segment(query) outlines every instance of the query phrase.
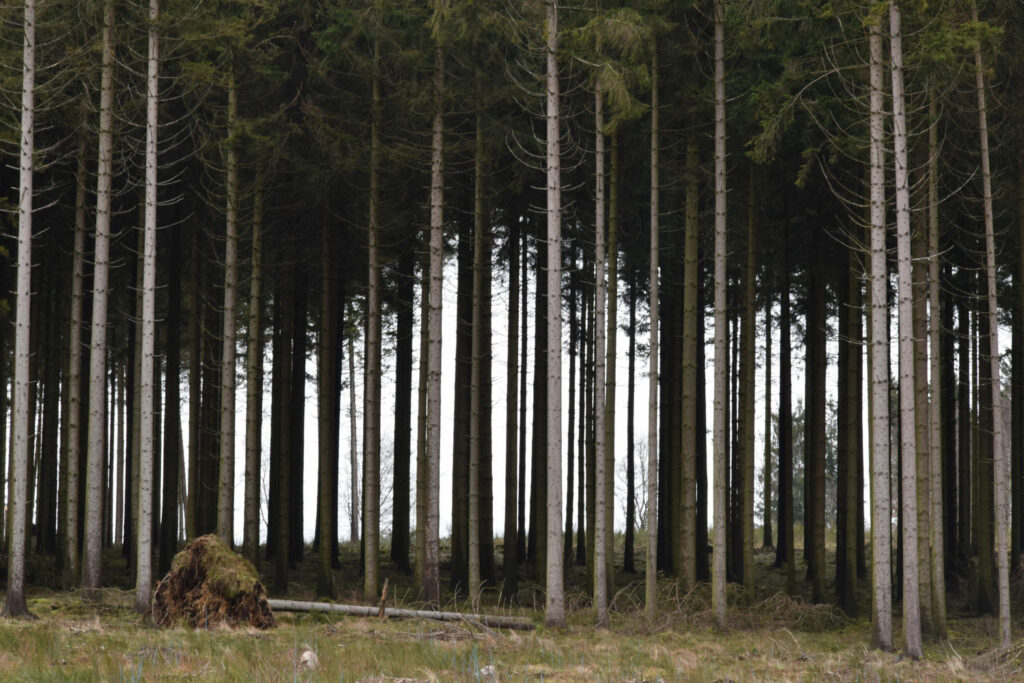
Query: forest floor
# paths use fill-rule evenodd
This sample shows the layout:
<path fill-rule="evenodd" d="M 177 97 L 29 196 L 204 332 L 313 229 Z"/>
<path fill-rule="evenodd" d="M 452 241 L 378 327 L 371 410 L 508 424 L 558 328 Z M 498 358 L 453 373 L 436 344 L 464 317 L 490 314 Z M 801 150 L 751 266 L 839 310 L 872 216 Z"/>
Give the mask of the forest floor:
<path fill-rule="evenodd" d="M 993 617 L 971 617 L 956 592 L 950 592 L 949 640 L 925 639 L 925 660 L 913 661 L 869 648 L 870 591 L 862 588 L 861 617 L 851 620 L 834 607 L 782 595 L 783 573 L 770 567 L 772 554 L 759 552 L 756 596 L 745 595 L 739 587 L 729 586 L 729 631 L 722 634 L 713 629 L 708 586 L 680 596 L 670 578 L 660 584 L 659 621 L 650 629 L 642 613 L 643 576 L 618 572 L 609 630 L 593 629 L 594 613 L 583 590 L 585 570 L 573 566 L 567 581 L 568 626 L 562 630 L 543 627 L 543 594 L 527 587 L 520 592 L 521 607 L 497 607 L 496 592 L 484 593 L 482 611 L 530 617 L 538 626 L 533 631 L 507 631 L 463 623 L 277 613 L 279 627 L 267 631 L 160 629 L 132 610 L 133 595 L 116 551 L 107 554 L 108 581 L 123 585 L 102 590 L 99 601 L 88 601 L 79 593 L 40 588 L 29 591 L 29 606 L 36 620 L 0 620 L 0 680 L 63 680 L 132 681 L 166 680 L 313 681 L 566 681 L 929 680 L 1024 680 L 1024 639 L 1004 654 L 997 653 L 997 623 Z M 356 603 L 358 548 L 346 547 L 337 580 L 347 589 L 338 602 Z M 386 563 L 381 576 L 390 576 L 389 606 L 423 607 L 409 597 L 411 581 Z M 308 551 L 306 561 L 294 571 L 289 598 L 313 599 L 314 555 Z M 451 599 L 444 609 L 470 612 L 462 600 Z M 1014 633 L 1024 634 L 1024 620 L 1015 621 Z M 898 613 L 895 640 L 900 642 Z"/>

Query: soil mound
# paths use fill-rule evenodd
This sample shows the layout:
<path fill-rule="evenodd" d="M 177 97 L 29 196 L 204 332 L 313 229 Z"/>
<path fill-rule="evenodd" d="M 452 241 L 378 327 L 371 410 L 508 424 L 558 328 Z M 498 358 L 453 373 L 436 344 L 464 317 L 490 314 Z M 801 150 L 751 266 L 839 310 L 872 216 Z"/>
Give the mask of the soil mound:
<path fill-rule="evenodd" d="M 233 627 L 250 626 L 263 629 L 275 626 L 276 622 L 267 602 L 266 593 L 252 564 L 233 552 L 214 535 L 206 535 L 196 539 L 174 557 L 171 570 L 158 584 L 152 601 L 152 618 L 158 626 L 188 625 L 194 628 L 207 628 L 220 625 Z"/>

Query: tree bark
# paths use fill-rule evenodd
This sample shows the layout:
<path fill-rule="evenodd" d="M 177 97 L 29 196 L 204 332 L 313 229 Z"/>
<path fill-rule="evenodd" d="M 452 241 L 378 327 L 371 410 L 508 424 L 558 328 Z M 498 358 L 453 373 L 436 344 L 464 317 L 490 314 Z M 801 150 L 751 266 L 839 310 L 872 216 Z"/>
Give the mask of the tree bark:
<path fill-rule="evenodd" d="M 987 288 L 987 313 L 989 321 L 989 360 L 991 367 L 991 386 L 993 419 L 993 479 L 996 535 L 995 544 L 1001 651 L 1007 651 L 1011 644 L 1008 547 L 1009 507 L 1009 467 L 1003 445 L 1004 440 L 1002 424 L 998 311 L 994 232 L 994 220 L 983 58 L 980 41 L 974 45 L 975 76 L 978 108 L 985 233 L 985 268 Z M 971 1 L 972 22 L 978 23 L 977 2 Z"/>
<path fill-rule="evenodd" d="M 97 164 L 96 225 L 94 249 L 94 267 L 93 308 L 91 321 L 89 422 L 88 427 L 86 523 L 84 546 L 82 586 L 91 590 L 99 589 L 101 581 L 101 548 L 103 497 L 103 467 L 105 451 L 106 405 L 106 333 L 110 255 L 110 218 L 113 134 L 114 6 L 113 0 L 106 0 L 104 7 L 104 24 L 102 32 L 102 54 L 99 132 L 99 148 Z"/>
<path fill-rule="evenodd" d="M 597 626 L 603 628 L 608 627 L 608 555 L 610 551 L 607 536 L 607 527 L 611 525 L 606 504 L 607 496 L 607 480 L 611 475 L 607 471 L 605 419 L 606 415 L 605 396 L 606 365 L 605 354 L 605 262 L 607 257 L 605 253 L 605 147 L 603 111 L 603 94 L 599 83 L 595 93 L 595 309 L 595 341 L 593 351 L 595 361 L 594 376 L 594 433 L 596 473 L 595 567 L 594 598 Z"/>
<path fill-rule="evenodd" d="M 558 49 L 558 0 L 549 0 L 547 7 L 546 36 L 546 97 L 547 241 L 547 280 L 547 408 L 547 531 L 545 624 L 550 627 L 565 626 L 565 613 L 562 570 L 561 487 L 562 438 L 561 431 L 561 200 L 560 132 Z"/>
<path fill-rule="evenodd" d="M 264 183 L 263 174 L 258 171 L 254 182 L 253 193 L 252 239 L 251 250 L 249 309 L 246 366 L 246 459 L 244 485 L 243 555 L 253 563 L 254 567 L 259 567 L 260 472 L 261 463 L 263 387 L 263 310 L 263 211 Z"/>
<path fill-rule="evenodd" d="M 699 186 L 699 154 L 696 140 L 692 137 L 687 141 L 683 294 L 682 385 L 681 402 L 682 412 L 681 427 L 681 489 L 680 493 L 681 519 L 680 531 L 683 563 L 677 570 L 681 589 L 688 592 L 696 586 L 697 580 L 696 548 L 696 483 L 697 443 L 703 436 L 697 431 L 697 391 L 699 367 L 697 360 L 699 343 L 703 342 L 702 330 L 698 329 L 698 298 Z"/>
<path fill-rule="evenodd" d="M 29 419 L 29 380 L 31 317 L 32 220 L 34 183 L 35 84 L 36 6 L 34 0 L 25 0 L 23 22 L 24 34 L 23 42 L 21 131 L 19 165 L 18 254 L 15 323 L 15 372 L 13 392 L 12 427 L 14 447 L 12 454 L 10 513 L 11 533 L 9 540 L 7 585 L 3 614 L 8 618 L 29 615 L 25 597 L 25 559 L 27 530 L 26 503 L 28 499 Z"/>
<path fill-rule="evenodd" d="M 232 548 L 234 535 L 235 411 L 236 308 L 238 272 L 238 220 L 237 216 L 239 199 L 238 178 L 238 153 L 235 138 L 238 126 L 238 90 L 235 80 L 234 67 L 231 65 L 228 80 L 228 105 L 227 122 L 224 293 L 222 352 L 220 372 L 220 442 L 217 534 L 225 545 Z"/>
<path fill-rule="evenodd" d="M 435 49 L 434 88 L 434 112 L 431 163 L 430 222 L 429 307 L 428 332 L 429 336 L 427 422 L 427 499 L 425 521 L 426 540 L 423 580 L 424 599 L 429 603 L 438 604 L 440 599 L 439 576 L 439 498 L 441 403 L 441 360 L 443 260 L 444 202 L 443 148 L 444 100 L 444 50 L 438 45 Z"/>
<path fill-rule="evenodd" d="M 902 550 L 903 570 L 903 602 L 904 654 L 917 660 L 923 656 L 921 640 L 921 619 L 919 603 L 915 453 L 916 449 L 914 392 L 915 380 L 913 337 L 913 324 L 912 269 L 910 243 L 910 215 L 908 177 L 907 130 L 905 115 L 901 18 L 899 4 L 895 1 L 890 4 L 890 44 L 892 88 L 898 267 L 899 351 L 902 473 L 901 478 L 903 538 Z"/>
<path fill-rule="evenodd" d="M 715 106 L 714 165 L 715 171 L 714 306 L 715 351 L 714 372 L 715 376 L 714 399 L 714 544 L 712 580 L 712 608 L 717 628 L 723 630 L 727 628 L 726 611 L 726 475 L 728 448 L 727 440 L 727 418 L 728 382 L 726 290 L 727 286 L 726 261 L 727 256 L 726 229 L 726 150 L 724 39 L 724 9 L 722 0 L 714 0 Z"/>
<path fill-rule="evenodd" d="M 888 651 L 893 649 L 892 622 L 891 525 L 889 413 L 888 277 L 886 259 L 884 120 L 884 90 L 882 17 L 869 27 L 870 73 L 870 265 L 869 272 L 870 286 L 869 355 L 871 394 L 870 398 L 872 545 L 872 647 Z"/>
<path fill-rule="evenodd" d="M 503 545 L 503 573 L 502 598 L 510 603 L 517 591 L 518 557 L 517 527 L 518 489 L 518 403 L 520 399 L 518 390 L 519 302 L 520 285 L 519 274 L 519 253 L 520 231 L 518 216 L 510 212 L 511 218 L 507 243 L 508 261 L 509 295 L 506 379 L 505 498 Z"/>
<path fill-rule="evenodd" d="M 158 170 L 157 144 L 159 91 L 158 87 L 159 49 L 157 26 L 159 15 L 159 0 L 149 0 L 149 14 L 147 76 L 147 97 L 145 206 L 142 296 L 142 326 L 140 384 L 141 389 L 139 479 L 135 610 L 143 614 L 149 612 L 152 583 L 153 480 L 157 451 L 154 442 L 154 418 L 153 411 L 155 379 L 154 364 L 156 326 L 155 322 L 157 225 L 157 192 Z"/>
<path fill-rule="evenodd" d="M 656 40 L 652 40 L 651 123 L 650 247 L 649 268 L 649 315 L 650 319 L 649 348 L 648 443 L 647 480 L 647 550 L 645 574 L 645 614 L 649 626 L 653 626 L 657 615 L 658 513 L 660 502 L 658 498 L 658 450 L 659 328 L 660 324 L 659 311 L 659 222 L 660 212 L 658 203 L 660 192 L 658 177 L 658 53 Z"/>

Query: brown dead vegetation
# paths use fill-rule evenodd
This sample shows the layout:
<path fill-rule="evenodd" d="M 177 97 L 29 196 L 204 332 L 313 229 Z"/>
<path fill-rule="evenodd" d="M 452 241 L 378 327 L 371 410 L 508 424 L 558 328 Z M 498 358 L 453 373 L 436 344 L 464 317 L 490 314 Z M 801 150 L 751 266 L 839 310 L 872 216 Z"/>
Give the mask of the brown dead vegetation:
<path fill-rule="evenodd" d="M 209 628 L 219 626 L 237 627 L 244 626 L 264 629 L 276 626 L 275 618 L 267 603 L 265 589 L 251 563 L 231 551 L 215 535 L 206 535 L 196 539 L 174 557 L 171 570 L 158 584 L 152 601 L 152 616 L 155 624 L 162 627 L 186 625 L 196 628 Z"/>

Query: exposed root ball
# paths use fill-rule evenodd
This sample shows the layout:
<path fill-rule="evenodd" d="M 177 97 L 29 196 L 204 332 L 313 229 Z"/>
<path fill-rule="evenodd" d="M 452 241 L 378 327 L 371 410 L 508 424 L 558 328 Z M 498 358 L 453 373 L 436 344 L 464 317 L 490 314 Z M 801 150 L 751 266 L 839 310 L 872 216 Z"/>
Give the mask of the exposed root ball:
<path fill-rule="evenodd" d="M 152 601 L 152 618 L 158 626 L 188 625 L 194 628 L 207 628 L 218 625 L 270 628 L 276 625 L 273 614 L 267 603 L 266 592 L 252 564 L 229 549 L 214 535 L 206 535 L 196 539 L 174 557 L 171 570 L 158 584 Z"/>

